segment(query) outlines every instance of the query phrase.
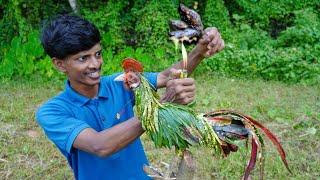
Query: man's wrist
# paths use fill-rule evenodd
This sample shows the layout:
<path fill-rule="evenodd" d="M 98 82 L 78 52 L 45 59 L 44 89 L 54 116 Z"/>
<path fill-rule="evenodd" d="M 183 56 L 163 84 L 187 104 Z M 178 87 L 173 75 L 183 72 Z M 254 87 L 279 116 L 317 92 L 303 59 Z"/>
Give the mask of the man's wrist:
<path fill-rule="evenodd" d="M 193 59 L 197 61 L 197 62 L 200 61 L 201 61 L 205 58 L 206 58 L 201 52 L 201 48 L 197 46 L 189 53 L 190 58 L 189 56 L 188 59 Z"/>
<path fill-rule="evenodd" d="M 197 45 L 188 55 L 188 74 L 191 74 L 197 65 L 200 64 L 205 57 L 200 51 L 201 51 L 199 47 Z"/>

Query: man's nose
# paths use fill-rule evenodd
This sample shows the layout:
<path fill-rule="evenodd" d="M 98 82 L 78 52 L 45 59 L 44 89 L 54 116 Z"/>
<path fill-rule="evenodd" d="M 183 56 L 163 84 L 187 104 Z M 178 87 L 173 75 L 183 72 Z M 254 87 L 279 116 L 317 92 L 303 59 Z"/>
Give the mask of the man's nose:
<path fill-rule="evenodd" d="M 100 62 L 99 59 L 98 59 L 95 57 L 91 57 L 90 60 L 89 67 L 92 68 L 98 68 L 100 66 Z"/>

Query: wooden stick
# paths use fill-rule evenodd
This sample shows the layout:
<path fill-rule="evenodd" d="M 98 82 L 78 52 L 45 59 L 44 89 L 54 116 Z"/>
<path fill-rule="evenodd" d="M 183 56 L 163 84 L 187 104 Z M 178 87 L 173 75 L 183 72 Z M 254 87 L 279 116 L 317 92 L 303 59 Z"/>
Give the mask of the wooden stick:
<path fill-rule="evenodd" d="M 179 167 L 177 174 L 177 180 L 190 180 L 194 179 L 195 169 L 196 171 L 196 166 L 193 160 L 193 158 L 191 154 L 188 150 L 185 150 L 183 153 L 183 155 L 180 162 Z"/>

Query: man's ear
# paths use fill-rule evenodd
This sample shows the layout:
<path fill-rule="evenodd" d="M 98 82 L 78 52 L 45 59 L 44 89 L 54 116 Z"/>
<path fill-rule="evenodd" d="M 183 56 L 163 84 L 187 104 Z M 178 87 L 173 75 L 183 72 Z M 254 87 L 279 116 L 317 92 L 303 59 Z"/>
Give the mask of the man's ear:
<path fill-rule="evenodd" d="M 66 66 L 65 62 L 66 64 L 65 60 L 62 60 L 55 57 L 52 58 L 53 63 L 57 69 L 61 72 L 65 73 L 66 71 Z"/>

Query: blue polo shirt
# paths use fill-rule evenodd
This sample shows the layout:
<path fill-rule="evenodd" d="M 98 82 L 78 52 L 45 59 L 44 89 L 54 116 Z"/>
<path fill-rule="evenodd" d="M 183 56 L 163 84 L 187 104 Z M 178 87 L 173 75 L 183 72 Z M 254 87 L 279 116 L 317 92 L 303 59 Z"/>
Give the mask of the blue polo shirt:
<path fill-rule="evenodd" d="M 94 100 L 77 93 L 67 81 L 64 91 L 55 97 L 51 99 L 39 108 L 36 114 L 36 118 L 39 124 L 43 129 L 48 138 L 53 142 L 67 159 L 69 164 L 73 170 L 76 179 L 103 179 L 120 180 L 149 179 L 143 171 L 143 165 L 148 163 L 146 156 L 139 137 L 126 147 L 115 153 L 106 157 L 100 157 L 72 147 L 73 143 L 78 134 L 83 130 L 87 128 L 93 128 L 98 132 L 112 127 L 133 117 L 134 115 L 133 111 L 134 99 L 132 91 L 126 90 L 122 81 L 113 81 L 118 74 L 113 75 L 101 77 L 98 96 Z M 157 80 L 157 73 L 145 73 L 145 75 L 155 88 Z"/>

